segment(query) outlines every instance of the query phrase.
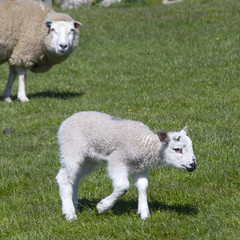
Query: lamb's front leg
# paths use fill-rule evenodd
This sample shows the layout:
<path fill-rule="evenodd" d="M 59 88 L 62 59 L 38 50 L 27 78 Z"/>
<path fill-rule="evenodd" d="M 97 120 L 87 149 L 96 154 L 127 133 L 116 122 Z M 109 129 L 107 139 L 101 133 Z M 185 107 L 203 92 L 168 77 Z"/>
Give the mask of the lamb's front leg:
<path fill-rule="evenodd" d="M 115 203 L 119 197 L 123 196 L 127 191 L 129 187 L 128 174 L 126 168 L 125 170 L 125 166 L 121 166 L 113 164 L 115 165 L 113 166 L 108 166 L 108 171 L 113 183 L 113 187 L 114 189 L 111 195 L 110 195 L 99 202 L 96 207 L 99 213 L 101 213 L 112 208 Z"/>
<path fill-rule="evenodd" d="M 147 191 L 148 185 L 147 172 L 145 172 L 145 173 L 133 175 L 132 177 L 133 183 L 136 187 L 138 191 L 138 213 L 141 218 L 141 219 L 145 219 L 149 217 L 150 216 L 148 204 L 147 197 Z"/>
<path fill-rule="evenodd" d="M 22 69 L 18 69 L 20 68 L 16 69 L 19 76 L 18 91 L 18 99 L 22 102 L 28 102 L 29 100 L 26 95 L 25 88 L 26 72 L 26 70 Z"/>

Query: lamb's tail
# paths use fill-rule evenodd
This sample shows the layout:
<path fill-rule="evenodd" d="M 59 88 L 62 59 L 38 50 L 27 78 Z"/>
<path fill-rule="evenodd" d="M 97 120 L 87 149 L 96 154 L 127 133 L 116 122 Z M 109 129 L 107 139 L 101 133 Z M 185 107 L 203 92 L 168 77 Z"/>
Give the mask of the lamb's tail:
<path fill-rule="evenodd" d="M 162 0 L 162 2 L 164 5 L 176 3 L 183 1 L 181 0 Z"/>

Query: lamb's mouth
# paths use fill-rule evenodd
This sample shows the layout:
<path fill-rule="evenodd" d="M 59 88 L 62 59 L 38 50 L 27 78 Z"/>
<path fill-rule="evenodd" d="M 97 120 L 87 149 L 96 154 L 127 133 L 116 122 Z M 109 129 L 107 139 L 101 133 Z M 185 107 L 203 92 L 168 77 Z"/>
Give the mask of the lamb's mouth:
<path fill-rule="evenodd" d="M 189 167 L 188 167 L 184 165 L 182 165 L 183 169 L 188 172 L 194 172 L 192 171 L 196 170 L 196 164 L 190 164 L 193 166 Z"/>

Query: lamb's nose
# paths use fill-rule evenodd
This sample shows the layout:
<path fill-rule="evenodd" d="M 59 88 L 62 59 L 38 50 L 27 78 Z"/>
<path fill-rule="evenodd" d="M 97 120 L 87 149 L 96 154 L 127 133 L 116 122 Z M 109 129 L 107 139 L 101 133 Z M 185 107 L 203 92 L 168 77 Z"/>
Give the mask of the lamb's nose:
<path fill-rule="evenodd" d="M 59 45 L 62 49 L 66 49 L 67 48 L 67 44 L 59 44 Z"/>
<path fill-rule="evenodd" d="M 194 170 L 195 170 L 197 166 L 195 158 L 193 158 L 193 163 L 190 164 L 191 168 Z"/>

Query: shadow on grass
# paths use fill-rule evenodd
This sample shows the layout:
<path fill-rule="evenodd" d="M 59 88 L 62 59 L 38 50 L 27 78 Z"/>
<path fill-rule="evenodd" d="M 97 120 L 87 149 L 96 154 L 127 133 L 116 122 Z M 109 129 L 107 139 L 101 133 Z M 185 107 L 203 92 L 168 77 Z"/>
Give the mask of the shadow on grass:
<path fill-rule="evenodd" d="M 161 211 L 159 212 L 167 211 L 174 212 L 181 215 L 195 215 L 199 213 L 198 208 L 194 205 L 187 204 L 183 205 L 177 204 L 172 205 L 168 205 L 168 204 L 155 201 L 151 201 L 150 203 L 149 201 L 149 207 L 150 211 L 154 212 Z M 137 212 L 137 210 L 138 202 L 134 200 L 127 201 L 120 199 L 116 202 L 116 203 L 112 209 L 113 213 L 117 215 L 121 215 L 127 212 Z M 96 205 L 101 200 L 89 200 L 84 198 L 78 200 L 78 211 L 81 212 L 88 208 L 92 209 L 92 210 L 96 209 Z"/>
<path fill-rule="evenodd" d="M 64 100 L 77 97 L 80 97 L 84 95 L 84 92 L 71 92 L 67 91 L 63 92 L 51 91 L 47 91 L 45 92 L 41 92 L 32 94 L 28 94 L 29 99 L 38 98 L 49 98 L 66 99 Z"/>
<path fill-rule="evenodd" d="M 66 100 L 69 99 L 83 96 L 84 94 L 84 92 L 71 92 L 67 91 L 63 92 L 53 91 L 45 91 L 47 92 L 42 92 L 30 94 L 27 94 L 27 96 L 29 99 L 29 100 L 33 99 L 46 98 L 53 98 Z M 14 95 L 10 98 L 14 101 L 16 101 L 18 96 Z"/>

